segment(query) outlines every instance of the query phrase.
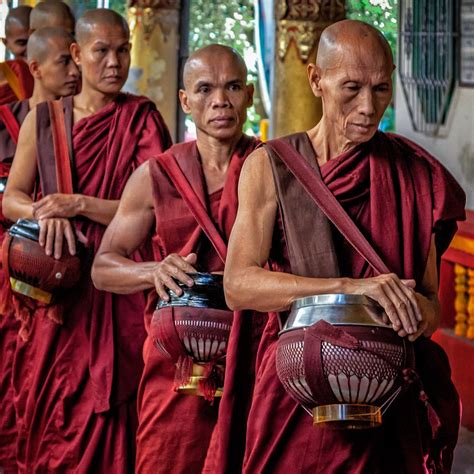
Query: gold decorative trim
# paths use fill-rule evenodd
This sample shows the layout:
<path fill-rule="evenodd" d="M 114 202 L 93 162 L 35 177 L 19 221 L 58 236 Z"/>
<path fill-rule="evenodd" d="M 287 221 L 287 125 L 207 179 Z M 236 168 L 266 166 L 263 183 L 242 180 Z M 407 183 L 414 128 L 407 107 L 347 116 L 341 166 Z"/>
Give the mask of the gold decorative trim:
<path fill-rule="evenodd" d="M 468 253 L 474 255 L 474 238 L 465 237 L 458 235 L 456 235 L 453 239 L 450 245 L 450 248 Z"/>

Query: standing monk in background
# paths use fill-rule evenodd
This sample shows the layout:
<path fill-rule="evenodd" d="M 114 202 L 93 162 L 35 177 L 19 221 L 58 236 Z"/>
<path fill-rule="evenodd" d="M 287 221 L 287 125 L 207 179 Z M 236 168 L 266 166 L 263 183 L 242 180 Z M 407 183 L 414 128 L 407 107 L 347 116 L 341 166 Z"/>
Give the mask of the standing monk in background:
<path fill-rule="evenodd" d="M 456 221 L 464 218 L 465 195 L 451 175 L 428 153 L 402 137 L 377 131 L 378 124 L 392 96 L 393 59 L 389 45 L 381 33 L 362 22 L 346 20 L 331 25 L 321 34 L 316 63 L 308 65 L 308 78 L 314 94 L 323 100 L 322 120 L 311 130 L 267 143 L 247 160 L 239 185 L 239 209 L 230 242 L 224 283 L 228 304 L 234 308 L 250 308 L 262 311 L 279 311 L 283 321 L 293 300 L 307 296 L 332 293 L 367 295 L 382 305 L 397 335 L 415 341 L 416 369 L 441 425 L 436 426 L 436 417 L 419 398 L 421 392 L 412 385 L 396 399 L 385 415 L 381 429 L 348 431 L 314 428 L 311 417 L 285 391 L 277 376 L 275 356 L 279 329 L 277 314 L 269 320 L 259 351 L 261 358 L 249 421 L 244 473 L 303 473 L 364 472 L 371 473 L 449 473 L 459 425 L 459 399 L 450 379 L 449 363 L 442 349 L 428 338 L 439 325 L 437 263 L 456 230 Z M 329 222 L 275 150 L 283 142 L 299 153 L 298 160 L 326 185 L 393 273 L 378 275 Z M 279 272 L 263 268 L 268 259 Z"/>
<path fill-rule="evenodd" d="M 19 432 L 18 459 L 19 471 L 129 472 L 133 470 L 136 422 L 136 392 L 142 368 L 141 349 L 145 334 L 143 323 L 144 295 L 139 293 L 118 297 L 93 289 L 88 267 L 82 270 L 82 280 L 61 306 L 40 304 L 31 300 L 21 307 L 22 326 L 14 360 L 13 379 Z M 126 80 L 130 63 L 129 29 L 125 20 L 115 12 L 105 9 L 87 11 L 77 24 L 77 42 L 71 46 L 72 58 L 82 71 L 82 90 L 78 95 L 62 100 L 67 137 L 61 137 L 68 144 L 74 182 L 74 194 L 49 194 L 36 203 L 30 199 L 39 167 L 46 157 L 53 155 L 52 126 L 48 103 L 41 104 L 28 115 L 21 129 L 18 146 L 4 198 L 4 215 L 14 221 L 19 218 L 38 219 L 40 226 L 40 242 L 47 254 L 59 259 L 64 247 L 73 255 L 76 251 L 75 233 L 80 234 L 90 258 L 96 253 L 106 226 L 114 215 L 124 186 L 132 171 L 149 158 L 161 152 L 170 145 L 169 132 L 154 104 L 145 98 L 120 93 Z"/>
<path fill-rule="evenodd" d="M 170 150 L 145 164 L 136 171 L 127 185 L 118 210 L 105 234 L 93 268 L 93 278 L 97 287 L 123 294 L 151 289 L 145 320 L 148 335 L 144 348 L 145 367 L 139 390 L 139 426 L 137 438 L 137 471 L 145 473 L 201 473 L 218 413 L 217 399 L 212 405 L 201 397 L 180 394 L 174 391 L 175 364 L 154 346 L 150 328 L 152 315 L 159 299 L 168 300 L 167 289 L 182 294 L 174 279 L 190 286 L 194 283 L 187 272 L 222 272 L 224 265 L 212 243 L 204 233 L 186 202 L 186 198 L 175 184 L 165 165 L 172 161 L 180 168 L 186 180 L 190 183 L 194 196 L 189 197 L 201 202 L 225 243 L 234 222 L 237 205 L 237 184 L 241 168 L 247 156 L 257 146 L 257 141 L 243 134 L 247 108 L 252 104 L 253 86 L 247 84 L 247 69 L 243 60 L 233 49 L 220 45 L 211 45 L 197 51 L 188 58 L 184 70 L 184 90 L 179 91 L 183 111 L 192 115 L 197 131 L 197 141 L 174 145 Z M 252 345 L 258 337 L 258 316 L 235 314 L 227 356 L 237 350 L 239 344 L 246 346 L 240 360 L 244 369 L 227 364 L 223 396 L 230 399 L 227 405 L 235 406 L 235 412 L 230 411 L 227 422 L 237 429 L 232 433 L 238 441 L 230 448 L 238 463 L 242 461 L 246 416 L 253 379 Z M 129 256 L 145 242 L 150 242 L 151 230 L 155 261 L 136 263 Z"/>
<path fill-rule="evenodd" d="M 30 30 L 33 32 L 41 28 L 48 27 L 61 27 L 74 36 L 75 26 L 75 18 L 72 11 L 68 5 L 61 1 L 50 1 L 48 2 L 41 2 L 36 5 L 31 13 L 30 22 Z"/>
<path fill-rule="evenodd" d="M 35 82 L 32 98 L 0 106 L 0 185 L 3 191 L 16 148 L 20 127 L 29 111 L 42 102 L 70 95 L 75 92 L 79 76 L 79 72 L 71 57 L 70 46 L 75 40 L 70 34 L 59 28 L 44 28 L 31 35 L 28 44 L 28 63 Z M 11 284 L 0 270 L 0 285 L 2 294 L 0 310 L 0 467 L 6 472 L 16 472 L 16 451 L 17 431 L 13 400 L 13 392 L 11 384 L 12 366 L 19 326 L 13 310 L 8 307 L 7 295 L 3 294 Z M 4 234 L 11 223 L 0 213 L 0 239 L 3 240 Z"/>
<path fill-rule="evenodd" d="M 32 8 L 28 6 L 21 6 L 10 9 L 5 21 L 5 36 L 2 40 L 7 50 L 11 52 L 15 59 L 0 63 L 0 104 L 7 104 L 18 100 L 22 100 L 30 97 L 33 89 L 33 79 L 30 74 L 27 65 L 24 61 L 26 58 L 26 51 L 28 38 L 30 34 L 30 15 Z"/>

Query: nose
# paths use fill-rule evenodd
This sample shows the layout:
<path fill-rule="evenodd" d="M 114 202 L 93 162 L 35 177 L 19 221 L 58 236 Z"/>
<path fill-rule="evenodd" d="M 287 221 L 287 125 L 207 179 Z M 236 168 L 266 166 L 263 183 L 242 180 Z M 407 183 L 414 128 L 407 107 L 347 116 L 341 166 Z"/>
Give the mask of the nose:
<path fill-rule="evenodd" d="M 108 55 L 107 56 L 107 66 L 113 68 L 118 68 L 120 64 L 119 60 L 118 55 L 115 51 L 109 51 Z"/>
<path fill-rule="evenodd" d="M 69 63 L 69 68 L 68 75 L 73 77 L 74 78 L 78 78 L 79 76 L 79 70 L 75 63 L 72 60 L 70 64 Z"/>
<path fill-rule="evenodd" d="M 375 104 L 373 91 L 369 88 L 364 88 L 360 91 L 359 98 L 359 105 L 358 109 L 361 114 L 367 116 L 371 116 L 375 114 Z"/>
<path fill-rule="evenodd" d="M 213 94 L 212 99 L 212 107 L 215 108 L 225 108 L 230 107 L 230 103 L 226 92 L 224 88 L 216 88 Z"/>

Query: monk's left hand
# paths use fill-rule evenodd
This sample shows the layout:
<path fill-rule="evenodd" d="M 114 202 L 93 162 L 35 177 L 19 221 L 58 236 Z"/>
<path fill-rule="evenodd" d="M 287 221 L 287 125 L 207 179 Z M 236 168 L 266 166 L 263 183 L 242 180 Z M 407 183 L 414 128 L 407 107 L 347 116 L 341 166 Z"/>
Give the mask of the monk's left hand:
<path fill-rule="evenodd" d="M 422 335 L 429 337 L 435 332 L 439 325 L 439 312 L 435 307 L 433 301 L 418 292 L 414 292 L 419 306 L 422 318 L 415 333 L 408 335 L 403 329 L 398 332 L 398 335 L 402 337 L 408 336 L 409 341 L 413 342 Z"/>
<path fill-rule="evenodd" d="M 76 194 L 66 194 L 54 193 L 43 198 L 39 201 L 33 204 L 33 216 L 36 220 L 51 218 L 69 218 L 77 216 L 81 210 L 81 196 Z"/>

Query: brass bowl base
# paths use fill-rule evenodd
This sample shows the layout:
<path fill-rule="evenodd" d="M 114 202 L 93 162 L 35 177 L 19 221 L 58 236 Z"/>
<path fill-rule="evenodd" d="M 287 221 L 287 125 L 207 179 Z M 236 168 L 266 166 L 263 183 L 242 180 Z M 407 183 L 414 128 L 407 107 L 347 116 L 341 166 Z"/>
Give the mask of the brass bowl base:
<path fill-rule="evenodd" d="M 362 404 L 333 404 L 329 405 L 323 405 L 313 408 L 313 425 L 333 429 L 340 429 L 349 430 L 375 428 L 381 426 L 382 422 L 382 416 L 380 407 L 374 405 Z"/>
<path fill-rule="evenodd" d="M 187 384 L 179 386 L 176 390 L 176 392 L 187 395 L 204 396 L 202 392 L 199 387 L 199 381 L 205 378 L 205 377 L 197 375 L 193 375 Z M 216 398 L 222 397 L 223 392 L 223 388 L 218 388 L 213 396 Z"/>

